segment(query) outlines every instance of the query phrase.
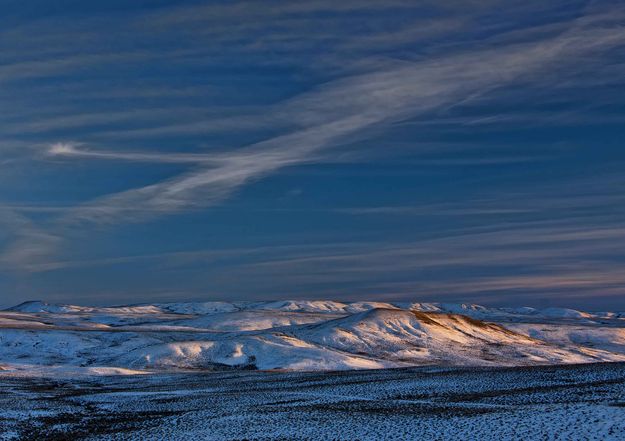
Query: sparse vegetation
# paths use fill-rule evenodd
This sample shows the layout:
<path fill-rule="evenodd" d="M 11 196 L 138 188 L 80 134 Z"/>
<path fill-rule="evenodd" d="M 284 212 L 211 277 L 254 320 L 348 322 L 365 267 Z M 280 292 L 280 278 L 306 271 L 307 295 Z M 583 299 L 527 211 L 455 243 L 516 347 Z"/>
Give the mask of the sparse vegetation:
<path fill-rule="evenodd" d="M 90 377 L 84 380 L 9 377 L 5 373 L 0 378 L 0 438 L 23 441 L 96 440 L 244 440 L 272 441 L 297 439 L 330 440 L 478 439 L 482 440 L 527 439 L 555 440 L 562 439 L 617 439 L 625 430 L 625 363 L 522 368 L 422 368 L 316 373 L 241 371 L 155 375 L 147 378 L 127 377 Z"/>

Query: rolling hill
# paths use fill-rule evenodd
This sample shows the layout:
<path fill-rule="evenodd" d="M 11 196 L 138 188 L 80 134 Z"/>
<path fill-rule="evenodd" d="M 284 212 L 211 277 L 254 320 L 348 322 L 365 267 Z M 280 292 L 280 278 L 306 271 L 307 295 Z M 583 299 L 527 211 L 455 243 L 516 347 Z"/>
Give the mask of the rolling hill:
<path fill-rule="evenodd" d="M 512 366 L 625 361 L 625 320 L 622 313 L 592 313 L 567 309 L 489 308 L 478 305 L 431 303 L 338 302 L 324 301 L 288 300 L 269 302 L 238 302 L 166 303 L 96 307 L 27 302 L 0 312 L 0 365 L 4 372 L 27 372 L 42 369 L 83 369 L 87 372 L 107 372 L 111 369 L 133 372 L 198 369 L 329 370 L 368 369 L 427 365 L 444 366 Z"/>

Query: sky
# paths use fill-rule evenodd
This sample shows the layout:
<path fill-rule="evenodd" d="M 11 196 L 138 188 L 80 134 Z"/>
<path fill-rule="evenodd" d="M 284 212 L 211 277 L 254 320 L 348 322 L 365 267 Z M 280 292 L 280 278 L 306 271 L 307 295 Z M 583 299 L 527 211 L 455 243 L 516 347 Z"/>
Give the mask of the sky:
<path fill-rule="evenodd" d="M 310 299 L 465 302 L 496 306 L 572 307 L 590 310 L 625 309 L 625 5 L 618 1 L 453 0 L 449 1 L 362 0 L 252 1 L 0 0 L 0 308 L 28 300 L 98 305 L 163 301 Z"/>

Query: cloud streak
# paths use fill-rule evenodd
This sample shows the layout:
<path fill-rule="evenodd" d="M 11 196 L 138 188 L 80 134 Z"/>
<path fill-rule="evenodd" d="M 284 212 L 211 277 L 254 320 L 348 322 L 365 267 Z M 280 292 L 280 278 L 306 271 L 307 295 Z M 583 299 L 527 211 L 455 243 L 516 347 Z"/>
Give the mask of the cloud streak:
<path fill-rule="evenodd" d="M 79 144 L 62 142 L 51 145 L 47 151 L 48 155 L 54 157 L 77 158 L 82 158 L 108 160 L 118 160 L 136 162 L 151 162 L 174 163 L 199 164 L 224 166 L 231 162 L 236 162 L 236 158 L 229 154 L 219 154 L 169 153 L 139 152 L 107 151 L 97 151 L 81 149 Z"/>
<path fill-rule="evenodd" d="M 61 238 L 53 234 L 47 232 L 38 227 L 29 219 L 8 208 L 0 206 L 0 225 L 2 232 L 0 235 L 0 244 L 6 244 L 3 248 L 0 254 L 0 268 L 22 269 L 24 265 L 34 261 L 47 260 L 52 256 L 57 247 L 61 243 Z"/>

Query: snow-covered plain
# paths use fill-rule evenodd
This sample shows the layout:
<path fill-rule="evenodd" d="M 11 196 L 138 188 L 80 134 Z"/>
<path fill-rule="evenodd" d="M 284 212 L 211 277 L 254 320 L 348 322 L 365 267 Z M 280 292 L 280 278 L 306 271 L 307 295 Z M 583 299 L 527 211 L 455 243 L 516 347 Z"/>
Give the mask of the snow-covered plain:
<path fill-rule="evenodd" d="M 539 310 L 531 308 L 488 308 L 477 305 L 432 303 L 407 303 L 312 301 L 166 303 L 110 307 L 91 307 L 28 302 L 0 312 L 0 376 L 127 374 L 196 370 L 250 369 L 311 371 L 392 368 L 416 366 L 522 366 L 625 361 L 625 313 L 613 312 L 592 313 L 558 308 Z"/>
<path fill-rule="evenodd" d="M 172 373 L 137 376 L 89 376 L 76 379 L 0 376 L 0 439 L 13 440 L 259 440 L 484 440 L 622 440 L 625 433 L 625 363 L 601 363 L 597 364 L 511 368 L 447 368 L 435 367 L 329 372 L 279 372 L 230 370 L 225 372 Z"/>

